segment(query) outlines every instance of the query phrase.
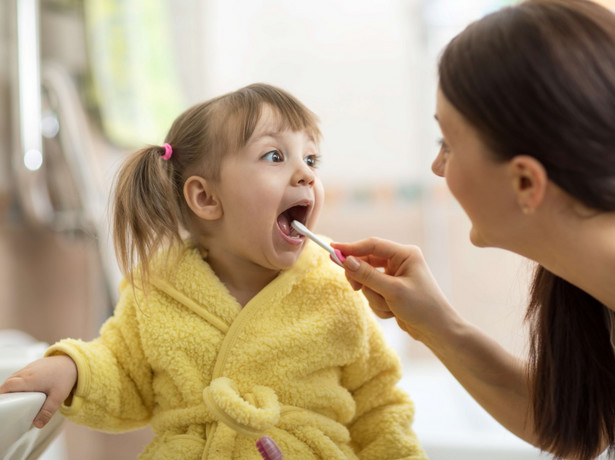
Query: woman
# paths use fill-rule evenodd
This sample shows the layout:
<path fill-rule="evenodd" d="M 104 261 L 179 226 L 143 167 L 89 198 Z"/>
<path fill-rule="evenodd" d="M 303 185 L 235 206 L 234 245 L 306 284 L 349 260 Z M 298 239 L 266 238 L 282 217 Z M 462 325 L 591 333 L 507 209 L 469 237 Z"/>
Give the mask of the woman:
<path fill-rule="evenodd" d="M 379 317 L 395 317 L 401 328 L 428 346 L 485 409 L 513 433 L 560 458 L 591 459 L 607 448 L 615 452 L 615 170 L 615 15 L 597 4 L 581 0 L 531 0 L 500 10 L 470 25 L 446 47 L 440 61 L 436 116 L 443 135 L 442 146 L 431 169 L 443 177 L 472 222 L 471 241 L 476 246 L 505 248 L 537 262 L 527 314 L 531 327 L 531 348 L 528 363 L 518 360 L 458 315 L 437 286 L 418 248 L 373 238 L 355 243 L 333 244 L 348 257 L 345 263 L 347 277 L 355 289 L 362 289 Z"/>

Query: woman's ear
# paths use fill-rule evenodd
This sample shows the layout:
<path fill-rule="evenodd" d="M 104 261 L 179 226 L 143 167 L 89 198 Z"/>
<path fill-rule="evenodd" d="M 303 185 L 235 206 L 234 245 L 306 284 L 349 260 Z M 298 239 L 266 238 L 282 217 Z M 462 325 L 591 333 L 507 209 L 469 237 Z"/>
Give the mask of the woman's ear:
<path fill-rule="evenodd" d="M 526 214 L 530 214 L 543 202 L 546 192 L 548 184 L 548 175 L 542 163 L 533 157 L 526 155 L 520 155 L 513 158 L 510 162 L 512 177 L 512 186 L 521 210 Z"/>
<path fill-rule="evenodd" d="M 186 181 L 183 189 L 185 200 L 192 211 L 200 218 L 207 220 L 216 220 L 223 216 L 222 204 L 215 194 L 212 186 L 207 180 L 199 176 L 191 176 Z"/>

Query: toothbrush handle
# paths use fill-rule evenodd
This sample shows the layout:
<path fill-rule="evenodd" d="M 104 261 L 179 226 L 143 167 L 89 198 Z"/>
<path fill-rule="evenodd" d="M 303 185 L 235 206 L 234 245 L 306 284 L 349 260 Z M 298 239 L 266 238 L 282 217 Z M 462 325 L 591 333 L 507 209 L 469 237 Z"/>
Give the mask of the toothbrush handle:
<path fill-rule="evenodd" d="M 283 455 L 279 448 L 274 441 L 270 437 L 266 436 L 262 436 L 256 443 L 259 452 L 264 460 L 283 460 Z"/>
<path fill-rule="evenodd" d="M 343 267 L 343 263 L 345 259 L 345 257 L 339 249 L 335 249 L 328 245 L 315 234 L 305 227 L 301 222 L 294 220 L 291 224 L 299 233 L 309 238 L 321 247 L 330 253 L 330 257 L 334 262 Z"/>

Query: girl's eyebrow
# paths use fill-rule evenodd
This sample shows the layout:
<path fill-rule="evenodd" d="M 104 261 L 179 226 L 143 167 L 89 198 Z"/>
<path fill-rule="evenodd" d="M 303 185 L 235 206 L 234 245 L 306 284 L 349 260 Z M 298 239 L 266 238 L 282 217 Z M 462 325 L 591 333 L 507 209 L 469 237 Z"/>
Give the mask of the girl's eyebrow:
<path fill-rule="evenodd" d="M 277 131 L 269 131 L 261 133 L 258 137 L 258 138 L 269 137 L 277 137 L 277 134 L 278 136 L 280 132 L 279 130 Z"/>
<path fill-rule="evenodd" d="M 271 138 L 276 139 L 279 137 L 280 133 L 284 131 L 285 130 L 278 130 L 274 131 L 266 131 L 255 136 L 252 142 L 256 142 L 268 137 Z M 309 141 L 316 145 L 317 145 L 317 143 L 313 135 L 310 133 L 306 131 Z"/>
<path fill-rule="evenodd" d="M 255 133 L 256 135 L 251 136 L 248 142 L 252 144 L 261 142 L 265 142 L 269 140 L 272 140 L 277 141 L 278 139 L 276 135 L 276 132 L 270 131 L 266 132 L 260 133 Z"/>
<path fill-rule="evenodd" d="M 434 114 L 434 119 L 439 122 L 439 118 L 438 118 L 437 114 Z"/>
<path fill-rule="evenodd" d="M 268 137 L 270 138 L 277 139 L 283 130 L 279 129 L 271 129 L 261 132 L 255 132 L 254 135 L 253 141 L 257 141 Z"/>

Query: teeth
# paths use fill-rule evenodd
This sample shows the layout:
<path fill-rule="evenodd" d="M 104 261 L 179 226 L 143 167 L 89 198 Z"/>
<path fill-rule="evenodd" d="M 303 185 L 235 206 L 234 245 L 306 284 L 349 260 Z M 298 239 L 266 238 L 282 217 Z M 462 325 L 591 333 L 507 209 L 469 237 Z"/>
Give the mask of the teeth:
<path fill-rule="evenodd" d="M 286 234 L 288 237 L 300 239 L 302 236 L 294 228 L 290 223 L 288 216 L 283 212 L 278 218 L 278 225 L 282 232 Z"/>

